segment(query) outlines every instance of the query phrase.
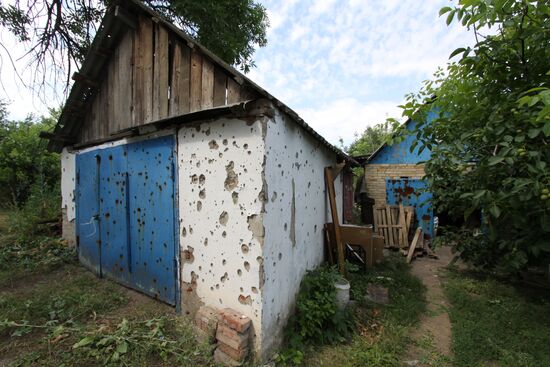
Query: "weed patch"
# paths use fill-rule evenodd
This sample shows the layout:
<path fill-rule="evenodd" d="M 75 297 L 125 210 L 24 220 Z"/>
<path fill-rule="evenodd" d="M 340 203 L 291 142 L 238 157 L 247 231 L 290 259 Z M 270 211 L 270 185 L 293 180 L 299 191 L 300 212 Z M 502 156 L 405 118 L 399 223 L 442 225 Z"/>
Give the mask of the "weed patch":
<path fill-rule="evenodd" d="M 0 334 L 8 334 L 14 336 L 20 336 L 36 330 L 50 329 L 63 324 L 71 325 L 80 321 L 84 321 L 97 314 L 112 310 L 127 302 L 126 298 L 117 286 L 109 282 L 100 280 L 86 273 L 74 275 L 70 273 L 58 274 L 59 280 L 51 279 L 50 282 L 40 284 L 26 292 L 14 292 L 3 294 L 0 300 Z"/>
<path fill-rule="evenodd" d="M 400 358 L 406 347 L 409 340 L 408 335 L 410 327 L 414 325 L 425 310 L 424 287 L 419 279 L 410 274 L 410 269 L 400 256 L 390 256 L 384 263 L 369 271 L 355 269 L 348 276 L 351 286 L 351 293 L 356 305 L 350 310 L 351 314 L 347 321 L 352 320 L 349 336 L 340 343 L 321 346 L 317 345 L 306 345 L 302 348 L 294 350 L 294 354 L 286 355 L 282 354 L 286 359 L 278 358 L 281 365 L 296 365 L 300 364 L 308 366 L 322 365 L 327 366 L 364 366 L 368 365 L 384 367 L 401 366 Z M 390 304 L 384 306 L 371 304 L 365 298 L 368 283 L 375 283 L 389 288 L 390 296 Z"/>

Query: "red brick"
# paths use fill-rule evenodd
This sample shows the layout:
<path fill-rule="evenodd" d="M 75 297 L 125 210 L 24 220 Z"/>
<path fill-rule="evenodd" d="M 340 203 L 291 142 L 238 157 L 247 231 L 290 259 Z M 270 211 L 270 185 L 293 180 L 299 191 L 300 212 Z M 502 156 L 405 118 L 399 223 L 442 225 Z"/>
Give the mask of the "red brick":
<path fill-rule="evenodd" d="M 251 324 L 251 320 L 246 316 L 234 310 L 229 308 L 224 309 L 219 311 L 219 320 L 226 325 L 235 330 L 241 333 L 245 332 L 249 328 Z"/>
<path fill-rule="evenodd" d="M 242 365 L 242 362 L 237 361 L 233 359 L 228 355 L 218 348 L 217 347 L 214 353 L 214 360 L 217 364 L 225 366 L 237 367 Z"/>
<path fill-rule="evenodd" d="M 217 333 L 216 334 L 216 338 L 219 342 L 223 343 L 232 348 L 236 350 L 239 350 L 247 347 L 248 343 L 248 333 L 239 333 L 235 331 L 224 325 L 218 325 Z"/>
<path fill-rule="evenodd" d="M 237 361 L 243 361 L 246 357 L 248 354 L 249 349 L 247 347 L 237 350 L 223 343 L 218 343 L 218 349 L 219 349 L 227 355 L 233 359 Z"/>
<path fill-rule="evenodd" d="M 203 306 L 196 312 L 195 317 L 195 324 L 198 330 L 200 330 L 214 337 L 215 333 L 218 323 L 218 318 L 217 313 L 212 307 Z"/>

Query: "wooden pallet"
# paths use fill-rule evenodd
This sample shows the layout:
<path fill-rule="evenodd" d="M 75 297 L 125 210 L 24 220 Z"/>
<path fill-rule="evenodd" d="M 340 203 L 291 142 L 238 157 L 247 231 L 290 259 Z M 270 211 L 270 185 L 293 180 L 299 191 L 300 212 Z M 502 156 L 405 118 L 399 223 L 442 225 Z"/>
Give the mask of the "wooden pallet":
<path fill-rule="evenodd" d="M 411 206 L 404 206 L 401 204 L 397 206 L 383 205 L 378 205 L 374 206 L 374 218 L 375 232 L 384 237 L 385 245 L 391 247 L 408 247 L 409 230 L 413 222 L 414 212 L 414 208 Z"/>

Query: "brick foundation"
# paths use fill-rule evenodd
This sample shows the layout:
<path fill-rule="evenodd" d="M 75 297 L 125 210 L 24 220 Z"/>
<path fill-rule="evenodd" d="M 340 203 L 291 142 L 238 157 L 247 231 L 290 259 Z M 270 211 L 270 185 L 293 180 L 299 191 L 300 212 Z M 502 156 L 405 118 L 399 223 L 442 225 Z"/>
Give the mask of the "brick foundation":
<path fill-rule="evenodd" d="M 249 345 L 251 320 L 246 316 L 232 309 L 227 308 L 220 310 L 216 310 L 210 307 L 204 306 L 197 311 L 195 318 L 195 329 L 198 341 L 203 342 L 216 343 L 217 347 L 214 353 L 214 358 L 217 364 L 227 366 L 241 366 L 249 353 Z"/>

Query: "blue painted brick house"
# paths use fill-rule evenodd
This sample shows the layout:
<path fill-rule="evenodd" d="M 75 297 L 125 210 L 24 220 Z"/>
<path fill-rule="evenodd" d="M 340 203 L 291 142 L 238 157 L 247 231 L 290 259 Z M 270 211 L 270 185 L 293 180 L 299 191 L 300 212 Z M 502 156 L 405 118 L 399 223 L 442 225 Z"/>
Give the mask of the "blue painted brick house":
<path fill-rule="evenodd" d="M 413 134 L 405 138 L 402 142 L 391 145 L 383 144 L 370 156 L 365 164 L 365 177 L 368 196 L 375 200 L 375 205 L 389 204 L 394 205 L 401 203 L 406 206 L 415 206 L 415 225 L 422 226 L 427 239 L 434 237 L 434 215 L 431 200 L 433 195 L 426 190 L 424 163 L 431 157 L 431 151 L 427 149 L 421 150 L 417 146 L 411 153 L 411 148 L 416 138 Z M 405 124 L 408 131 L 413 131 L 418 123 L 409 119 Z M 427 118 L 429 123 L 435 118 L 437 112 L 431 111 Z"/>

